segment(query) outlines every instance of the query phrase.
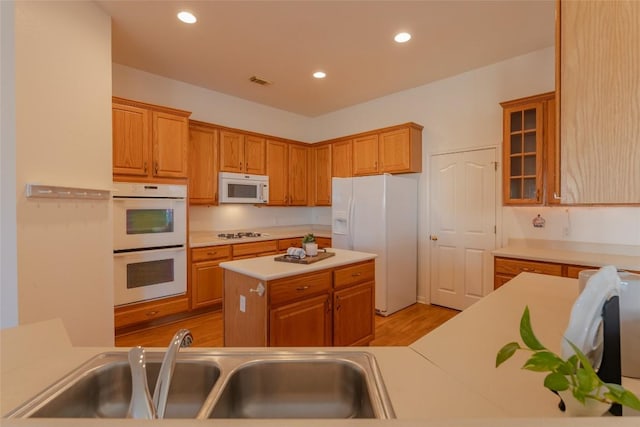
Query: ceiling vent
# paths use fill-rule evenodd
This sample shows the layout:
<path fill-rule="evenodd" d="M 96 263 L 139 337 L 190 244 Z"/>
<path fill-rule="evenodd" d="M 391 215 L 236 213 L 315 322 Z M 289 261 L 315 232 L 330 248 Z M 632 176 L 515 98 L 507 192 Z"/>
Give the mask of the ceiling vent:
<path fill-rule="evenodd" d="M 249 80 L 254 83 L 264 86 L 267 86 L 272 84 L 273 83 L 265 79 L 258 77 L 254 75 L 255 76 L 250 77 L 250 79 Z"/>

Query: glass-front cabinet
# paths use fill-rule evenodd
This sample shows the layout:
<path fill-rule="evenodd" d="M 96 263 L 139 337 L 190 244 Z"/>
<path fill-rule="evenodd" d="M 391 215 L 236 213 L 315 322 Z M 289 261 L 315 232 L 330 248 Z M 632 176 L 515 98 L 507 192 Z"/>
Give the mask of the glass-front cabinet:
<path fill-rule="evenodd" d="M 550 138 L 548 126 L 549 108 L 549 100 L 553 101 L 553 93 L 500 103 L 503 109 L 503 203 L 519 205 L 528 204 L 542 204 L 545 198 L 544 193 L 546 174 L 545 175 L 547 158 L 545 154 L 552 138 Z"/>

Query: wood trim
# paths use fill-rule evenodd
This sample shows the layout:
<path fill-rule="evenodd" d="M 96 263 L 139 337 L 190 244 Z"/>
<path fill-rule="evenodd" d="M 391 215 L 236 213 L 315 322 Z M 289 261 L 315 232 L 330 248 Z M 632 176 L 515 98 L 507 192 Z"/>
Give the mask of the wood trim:
<path fill-rule="evenodd" d="M 189 111 L 182 110 L 169 107 L 146 103 L 144 102 L 133 100 L 117 97 L 113 96 L 112 99 L 112 103 L 137 107 L 143 108 L 151 110 L 158 112 L 162 112 L 174 115 L 186 117 L 188 118 L 192 113 Z"/>

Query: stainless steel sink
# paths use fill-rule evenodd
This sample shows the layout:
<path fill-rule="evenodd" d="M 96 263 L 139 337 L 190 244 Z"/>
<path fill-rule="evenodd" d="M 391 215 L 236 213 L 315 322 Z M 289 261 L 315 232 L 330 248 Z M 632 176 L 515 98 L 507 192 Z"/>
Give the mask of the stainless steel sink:
<path fill-rule="evenodd" d="M 379 418 L 396 418 L 373 355 L 366 352 L 265 352 L 186 351 L 178 355 L 167 403 L 165 418 Z M 51 418 L 65 417 L 70 418 L 126 418 L 131 392 L 131 379 L 126 352 L 111 352 L 96 356 L 25 404 L 8 414 L 8 418 L 42 417 Z M 147 352 L 147 368 L 149 385 L 155 384 L 163 352 Z"/>
<path fill-rule="evenodd" d="M 13 418 L 125 418 L 131 396 L 131 373 L 127 359 L 127 353 L 112 352 L 102 354 L 92 359 L 12 413 L 7 416 Z M 185 352 L 177 361 L 168 397 L 165 418 L 195 418 L 220 375 L 220 371 L 215 360 Z M 147 352 L 147 379 L 152 388 L 155 383 L 163 356 L 163 352 Z"/>
<path fill-rule="evenodd" d="M 210 415 L 213 418 L 373 418 L 384 415 L 383 405 L 377 405 L 375 411 L 371 396 L 377 394 L 375 388 L 371 390 L 367 381 L 367 372 L 359 364 L 347 359 L 326 359 L 308 360 L 304 358 L 295 359 L 289 358 L 279 360 L 258 360 L 240 367 L 230 375 Z"/>

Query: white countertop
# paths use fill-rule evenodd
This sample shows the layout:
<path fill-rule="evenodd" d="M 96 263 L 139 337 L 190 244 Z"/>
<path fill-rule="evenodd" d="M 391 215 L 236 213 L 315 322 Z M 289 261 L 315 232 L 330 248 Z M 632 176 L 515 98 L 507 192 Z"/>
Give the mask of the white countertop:
<path fill-rule="evenodd" d="M 566 418 L 556 407 L 558 399 L 542 386 L 544 374 L 521 370 L 519 360 L 510 360 L 498 369 L 494 368 L 495 354 L 504 343 L 519 339 L 518 325 L 525 303 L 530 306 L 533 328 L 541 342 L 553 350 L 558 350 L 570 309 L 577 295 L 577 279 L 523 273 L 449 321 L 408 347 L 323 348 L 322 351 L 369 351 L 375 356 L 397 416 L 396 420 L 331 420 L 330 425 L 343 426 L 461 426 L 488 427 L 519 426 L 530 427 L 543 425 L 551 427 L 576 426 L 576 419 Z M 0 412 L 5 414 L 95 354 L 115 349 L 72 347 L 59 319 L 1 331 L 1 377 Z M 44 419 L 4 420 L 1 425 L 58 426 L 96 426 L 149 425 L 144 420 L 56 420 Z M 215 425 L 242 427 L 265 426 L 325 427 L 327 420 L 221 420 L 215 420 Z M 602 417 L 580 420 L 580 427 L 613 426 L 619 427 L 638 426 L 639 417 Z M 157 420 L 152 423 L 170 426 L 202 426 L 202 420 Z M 624 378 L 623 385 L 640 394 L 640 380 Z M 190 348 L 183 351 L 206 351 L 206 348 Z M 259 351 L 271 351 L 275 349 L 263 348 Z M 233 351 L 254 349 L 228 349 Z"/>
<path fill-rule="evenodd" d="M 493 251 L 493 255 L 510 258 L 523 259 L 569 264 L 599 267 L 607 265 L 613 265 L 620 269 L 640 271 L 640 247 L 631 245 L 617 245 L 574 242 L 554 241 L 531 239 L 512 239 L 507 246 Z"/>
<path fill-rule="evenodd" d="M 300 225 L 298 226 L 266 227 L 255 227 L 250 229 L 234 230 L 221 230 L 191 231 L 189 234 L 189 244 L 191 248 L 235 244 L 300 237 L 308 233 L 312 233 L 318 237 L 324 237 L 331 238 L 331 227 L 319 225 Z M 239 239 L 229 239 L 219 238 L 217 234 L 226 233 L 248 232 L 246 231 L 258 232 L 262 234 L 260 237 L 246 237 Z"/>
<path fill-rule="evenodd" d="M 346 250 L 342 249 L 328 248 L 326 252 L 334 252 L 336 255 L 310 264 L 302 264 L 274 261 L 274 258 L 281 255 L 274 255 L 230 261 L 220 263 L 221 268 L 232 271 L 261 280 L 267 281 L 311 272 L 374 259 L 378 255 L 369 253 Z"/>

